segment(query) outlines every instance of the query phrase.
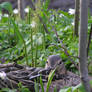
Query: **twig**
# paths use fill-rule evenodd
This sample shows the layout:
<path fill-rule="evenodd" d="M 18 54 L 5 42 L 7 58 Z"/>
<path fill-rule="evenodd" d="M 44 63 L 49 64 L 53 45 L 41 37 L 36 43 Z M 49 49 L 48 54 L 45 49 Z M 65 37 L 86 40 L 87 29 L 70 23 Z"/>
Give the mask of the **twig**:
<path fill-rule="evenodd" d="M 50 34 L 45 23 L 44 22 L 41 16 L 39 16 L 39 18 L 42 23 L 46 33 Z"/>
<path fill-rule="evenodd" d="M 54 46 L 58 47 L 58 45 L 57 44 L 53 44 L 53 43 L 48 46 Z M 71 57 L 79 59 L 79 57 L 77 56 L 72 56 L 71 54 Z M 62 49 L 61 48 L 61 50 L 62 50 Z"/>
<path fill-rule="evenodd" d="M 87 52 L 87 56 L 88 58 L 89 49 L 91 41 L 92 33 L 92 23 L 91 25 L 90 32 L 88 41 Z"/>
<path fill-rule="evenodd" d="M 60 38 L 58 36 L 56 29 L 53 27 L 54 30 L 57 38 L 61 45 L 61 48 L 65 49 L 64 50 L 64 52 L 68 57 L 75 66 L 78 70 L 79 69 L 77 65 L 73 60 L 69 54 L 66 48 L 62 42 L 62 40 L 60 40 Z M 79 58 L 79 57 L 78 56 L 78 58 Z"/>

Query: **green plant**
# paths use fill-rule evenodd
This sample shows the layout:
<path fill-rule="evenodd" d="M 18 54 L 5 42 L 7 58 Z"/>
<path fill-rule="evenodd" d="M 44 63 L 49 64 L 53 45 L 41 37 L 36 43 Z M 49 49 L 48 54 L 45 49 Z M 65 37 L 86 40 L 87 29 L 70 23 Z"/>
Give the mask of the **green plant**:
<path fill-rule="evenodd" d="M 18 87 L 19 92 L 30 92 L 30 90 L 22 85 L 20 82 L 18 85 L 19 89 Z"/>
<path fill-rule="evenodd" d="M 44 92 L 44 84 L 43 84 L 41 76 L 40 77 L 40 83 L 42 92 Z"/>
<path fill-rule="evenodd" d="M 11 3 L 7 2 L 4 2 L 0 4 L 0 11 L 3 9 L 9 10 L 8 11 L 11 15 L 13 10 Z"/>
<path fill-rule="evenodd" d="M 15 89 L 3 88 L 0 90 L 0 92 L 16 92 L 18 90 Z"/>
<path fill-rule="evenodd" d="M 46 90 L 46 92 L 49 92 L 49 88 L 50 86 L 55 73 L 55 68 L 54 70 L 50 72 L 48 79 Z"/>
<path fill-rule="evenodd" d="M 55 69 L 51 71 L 48 77 L 48 83 L 47 81 L 46 92 L 49 92 L 49 89 L 53 78 L 55 73 Z M 40 77 L 40 82 L 41 88 L 41 92 L 44 92 L 45 91 L 44 88 L 44 84 L 43 84 L 41 76 Z M 54 91 L 57 92 L 55 87 Z M 38 87 L 34 87 L 36 88 Z M 36 90 L 38 89 L 34 89 Z M 36 84 L 37 86 L 37 83 Z M 38 92 L 39 91 L 37 91 L 37 92 Z"/>
<path fill-rule="evenodd" d="M 77 62 L 78 64 L 78 59 L 74 57 L 78 56 L 78 37 L 74 37 L 73 34 L 73 25 L 72 25 L 74 18 L 74 16 L 69 14 L 68 12 L 65 12 L 61 10 L 57 10 L 57 11 L 52 9 L 48 10 L 48 5 L 50 1 L 51 0 L 46 0 L 46 2 L 41 3 L 41 1 L 39 0 L 37 4 L 36 5 L 37 8 L 34 10 L 30 8 L 29 7 L 29 12 L 26 16 L 25 20 L 21 20 L 17 15 L 15 16 L 12 11 L 13 11 L 11 4 L 7 2 L 0 4 L 0 60 L 2 63 L 2 58 L 4 58 L 6 62 L 4 63 L 15 62 L 13 61 L 18 61 L 19 64 L 26 64 L 34 67 L 38 67 L 39 66 L 44 67 L 46 62 L 47 57 L 50 55 L 55 54 L 55 55 L 58 54 L 62 57 L 62 59 L 65 63 L 67 69 L 76 72 L 75 66 L 71 63 L 71 61 L 68 57 L 64 52 L 63 48 L 61 48 L 61 44 L 58 41 L 54 31 L 55 28 L 60 39 L 61 41 L 62 39 L 62 44 L 64 44 L 68 51 L 68 52 L 76 64 Z M 54 70 L 50 75 L 48 79 L 47 87 L 46 91 L 48 92 L 52 80 L 54 75 Z M 10 15 L 8 17 L 2 16 L 1 8 L 7 9 Z M 91 61 L 92 57 L 92 51 L 91 49 L 92 47 L 90 46 L 89 56 L 88 61 Z M 42 82 L 42 80 L 40 77 L 40 83 L 42 91 L 43 92 L 44 92 L 44 86 Z M 90 16 L 88 21 L 89 25 L 88 29 L 90 29 L 90 25 L 92 22 L 92 17 Z M 72 87 L 70 87 L 63 90 L 65 90 L 65 92 L 70 92 L 72 89 Z M 49 33 L 50 34 L 46 33 L 46 29 L 44 28 L 44 24 L 47 29 Z M 35 91 L 36 89 L 37 91 L 36 86 L 38 86 L 39 85 L 35 83 Z M 42 23 L 39 18 L 40 16 L 42 19 Z M 19 88 L 22 90 L 22 87 Z M 56 88 L 54 91 L 56 92 Z M 53 25 L 55 27 L 53 28 Z M 91 70 L 91 65 L 90 68 Z M 75 90 L 74 92 L 76 92 Z"/>

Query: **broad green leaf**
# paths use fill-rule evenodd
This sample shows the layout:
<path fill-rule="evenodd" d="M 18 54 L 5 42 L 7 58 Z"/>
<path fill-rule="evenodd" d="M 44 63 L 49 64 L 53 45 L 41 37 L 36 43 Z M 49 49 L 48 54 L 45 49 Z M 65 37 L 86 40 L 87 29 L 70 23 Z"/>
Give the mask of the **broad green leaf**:
<path fill-rule="evenodd" d="M 0 4 L 0 10 L 3 9 L 9 10 L 7 11 L 11 14 L 13 10 L 11 3 L 7 2 L 2 2 L 4 3 Z"/>

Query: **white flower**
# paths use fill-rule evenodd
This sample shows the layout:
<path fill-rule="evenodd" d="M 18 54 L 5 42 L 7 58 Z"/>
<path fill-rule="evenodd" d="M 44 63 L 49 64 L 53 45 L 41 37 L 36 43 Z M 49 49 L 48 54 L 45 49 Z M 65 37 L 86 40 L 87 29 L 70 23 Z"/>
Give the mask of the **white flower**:
<path fill-rule="evenodd" d="M 2 18 L 2 14 L 0 14 L 0 21 Z"/>
<path fill-rule="evenodd" d="M 1 79 L 5 79 L 6 77 L 6 73 L 2 71 L 1 73 L 0 71 L 0 77 Z"/>
<path fill-rule="evenodd" d="M 75 13 L 75 9 L 71 9 L 71 7 L 68 12 L 70 15 L 76 14 Z"/>
<path fill-rule="evenodd" d="M 50 21 L 54 21 L 54 15 L 51 15 L 50 20 Z"/>
<path fill-rule="evenodd" d="M 8 14 L 4 14 L 4 17 L 9 17 L 9 15 Z"/>
<path fill-rule="evenodd" d="M 40 45 L 42 44 L 42 37 L 39 37 L 37 40 L 37 44 Z"/>
<path fill-rule="evenodd" d="M 74 26 L 74 22 L 70 23 Z"/>
<path fill-rule="evenodd" d="M 13 12 L 14 14 L 18 14 L 18 9 L 14 9 Z"/>
<path fill-rule="evenodd" d="M 65 15 L 62 14 L 60 14 L 59 17 L 61 18 Z"/>
<path fill-rule="evenodd" d="M 34 21 L 32 21 L 31 26 L 33 29 L 36 25 L 36 22 Z"/>
<path fill-rule="evenodd" d="M 22 24 L 18 24 L 20 28 L 21 26 L 22 28 Z"/>
<path fill-rule="evenodd" d="M 26 8 L 24 9 L 25 13 L 29 13 L 29 8 Z"/>
<path fill-rule="evenodd" d="M 36 35 L 33 35 L 33 40 L 37 39 L 36 38 Z"/>
<path fill-rule="evenodd" d="M 57 21 L 54 23 L 57 24 Z"/>

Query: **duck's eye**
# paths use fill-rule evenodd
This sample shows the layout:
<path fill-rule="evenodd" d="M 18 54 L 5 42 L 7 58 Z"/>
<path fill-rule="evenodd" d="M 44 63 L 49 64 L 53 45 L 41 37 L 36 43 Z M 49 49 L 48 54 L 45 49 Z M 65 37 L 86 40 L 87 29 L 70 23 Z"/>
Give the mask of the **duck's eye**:
<path fill-rule="evenodd" d="M 45 62 L 48 63 L 48 61 Z"/>
<path fill-rule="evenodd" d="M 58 65 L 62 64 L 62 62 L 61 60 L 58 64 Z"/>
<path fill-rule="evenodd" d="M 58 63 L 61 64 L 62 64 L 62 62 Z"/>

